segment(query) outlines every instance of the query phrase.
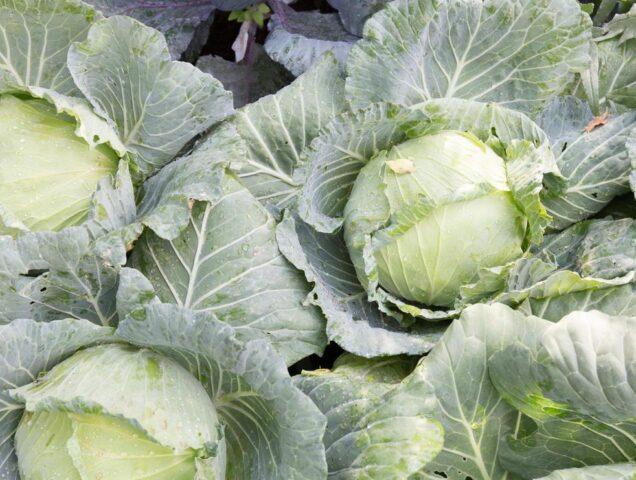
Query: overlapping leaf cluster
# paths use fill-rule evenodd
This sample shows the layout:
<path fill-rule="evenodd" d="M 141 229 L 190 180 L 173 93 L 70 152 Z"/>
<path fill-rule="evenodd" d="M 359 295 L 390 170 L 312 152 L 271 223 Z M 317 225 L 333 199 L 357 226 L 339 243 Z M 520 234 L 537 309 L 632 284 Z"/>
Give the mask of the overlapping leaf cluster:
<path fill-rule="evenodd" d="M 281 62 L 260 92 L 269 92 L 296 76 L 292 83 L 265 97 L 239 87 L 241 109 L 234 109 L 231 94 L 211 75 L 226 67 L 211 57 L 195 66 L 172 58 L 191 59 L 211 18 L 206 5 L 185 6 L 172 17 L 189 19 L 168 29 L 158 3 L 141 12 L 123 2 L 81 2 L 77 0 L 0 0 L 0 372 L 0 478 L 23 480 L 44 478 L 323 479 L 627 479 L 636 476 L 636 214 L 633 190 L 636 155 L 636 9 L 616 14 L 617 2 L 599 2 L 591 18 L 575 0 L 417 0 L 330 2 L 340 15 L 276 10 L 260 62 Z M 478 268 L 446 306 L 406 299 L 385 287 L 375 252 L 418 225 L 441 205 L 459 204 L 494 191 L 506 192 L 523 226 L 519 253 L 502 263 Z M 449 131 L 460 132 L 502 158 L 504 181 L 480 178 L 439 201 L 422 196 L 396 213 L 382 208 L 391 201 L 384 169 L 375 189 L 354 193 L 358 178 L 409 140 Z M 332 367 L 290 376 L 288 366 L 324 351 L 330 341 L 346 351 Z M 463 258 L 440 245 L 432 278 L 453 271 Z M 169 44 L 162 33 L 120 13 L 143 17 L 166 32 Z M 481 217 L 452 231 L 479 231 Z M 468 162 L 458 172 L 467 178 L 475 175 Z"/>

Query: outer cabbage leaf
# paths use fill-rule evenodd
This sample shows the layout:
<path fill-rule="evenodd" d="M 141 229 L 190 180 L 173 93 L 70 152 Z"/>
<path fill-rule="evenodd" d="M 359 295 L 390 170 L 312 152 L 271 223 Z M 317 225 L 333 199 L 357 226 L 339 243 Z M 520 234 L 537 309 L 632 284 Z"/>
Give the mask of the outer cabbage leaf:
<path fill-rule="evenodd" d="M 233 155 L 242 155 L 242 145 L 234 136 L 217 136 L 197 150 L 198 154 L 179 159 L 148 180 L 139 193 L 139 208 L 135 202 L 133 188 L 126 164 L 122 163 L 115 181 L 105 180 L 100 183 L 90 208 L 88 221 L 81 227 L 75 227 L 58 232 L 25 233 L 17 239 L 2 238 L 5 247 L 0 257 L 0 295 L 4 300 L 0 306 L 0 323 L 5 323 L 15 318 L 34 318 L 40 320 L 50 320 L 70 317 L 83 318 L 105 325 L 116 325 L 115 304 L 118 268 L 127 261 L 127 253 L 147 225 L 162 238 L 173 239 L 188 225 L 192 200 L 212 201 L 220 196 L 220 180 L 223 170 L 211 167 L 216 161 L 229 162 Z M 23 277 L 31 270 L 49 270 L 35 278 Z"/>
<path fill-rule="evenodd" d="M 631 480 L 636 472 L 636 464 L 616 464 L 614 465 L 588 467 L 568 469 L 554 471 L 549 475 L 538 480 Z"/>
<path fill-rule="evenodd" d="M 452 479 L 536 478 L 555 469 L 580 466 L 629 462 L 636 453 L 634 445 L 634 348 L 634 317 L 611 317 L 599 312 L 575 312 L 555 323 L 532 316 L 528 317 L 501 304 L 481 305 L 468 307 L 451 326 L 429 355 L 423 358 L 413 372 L 403 383 L 422 383 L 425 394 L 419 398 L 428 411 L 425 415 L 441 423 L 445 431 L 443 451 L 415 478 L 437 479 L 441 477 Z"/>
<path fill-rule="evenodd" d="M 599 290 L 634 283 L 636 272 L 636 252 L 634 248 L 634 240 L 636 233 L 636 222 L 630 218 L 617 220 L 606 219 L 580 222 L 560 233 L 547 235 L 542 244 L 533 248 L 530 255 L 502 267 L 483 271 L 478 281 L 463 288 L 462 293 L 465 302 L 469 303 L 487 299 L 514 305 L 518 305 L 526 300 L 543 302 L 555 297 L 561 305 L 582 300 L 577 292 L 587 292 L 591 295 L 603 297 Z"/>
<path fill-rule="evenodd" d="M 5 40 L 0 47 L 0 90 L 6 90 L 13 87 L 39 87 L 51 89 L 61 94 L 76 95 L 80 93 L 73 81 L 67 66 L 67 56 L 70 45 L 76 41 L 82 41 L 86 36 L 89 28 L 95 20 L 101 18 L 100 14 L 87 4 L 76 0 L 3 0 L 0 4 L 0 22 Z M 27 44 L 31 48 L 23 48 Z"/>
<path fill-rule="evenodd" d="M 354 107 L 362 107 L 374 102 L 383 101 L 411 105 L 434 98 L 459 98 L 496 103 L 528 112 L 537 112 L 551 96 L 561 91 L 571 73 L 583 71 L 589 63 L 590 18 L 580 8 L 577 2 L 569 0 L 522 1 L 504 0 L 454 0 L 441 2 L 437 0 L 401 0 L 391 4 L 367 22 L 364 39 L 353 48 L 348 63 L 347 94 Z"/>
<path fill-rule="evenodd" d="M 230 174 L 221 172 L 218 179 L 220 183 L 218 195 L 207 202 L 196 202 L 189 213 L 189 225 L 176 239 L 164 240 L 149 230 L 141 236 L 132 254 L 131 265 L 143 272 L 155 287 L 159 298 L 166 303 L 175 303 L 197 311 L 213 312 L 219 320 L 235 326 L 238 332 L 243 332 L 252 337 L 266 337 L 290 364 L 313 353 L 321 353 L 325 345 L 324 321 L 320 312 L 315 306 L 304 305 L 309 289 L 304 278 L 279 252 L 275 235 L 275 221 L 268 211 Z"/>
<path fill-rule="evenodd" d="M 421 392 L 416 384 L 400 384 L 401 380 L 412 371 L 413 359 L 397 357 L 368 360 L 346 354 L 337 360 L 332 371 L 320 370 L 305 372 L 295 378 L 295 384 L 309 396 L 327 417 L 327 429 L 325 437 L 326 454 L 329 467 L 329 478 L 345 480 L 374 478 L 391 479 L 403 479 L 416 472 L 438 454 L 443 443 L 443 430 L 439 424 L 422 415 L 423 408 L 419 396 Z"/>
<path fill-rule="evenodd" d="M 290 85 L 276 93 L 244 107 L 228 122 L 228 127 L 234 127 L 247 146 L 247 155 L 232 162 L 231 166 L 238 174 L 242 181 L 259 200 L 275 211 L 282 209 L 293 203 L 304 178 L 303 167 L 305 162 L 304 151 L 327 123 L 347 106 L 342 102 L 344 83 L 339 74 L 335 59 L 328 54 L 320 62 Z M 210 139 L 224 132 L 210 134 Z"/>
<path fill-rule="evenodd" d="M 557 321 L 569 313 L 575 311 L 585 311 L 598 310 L 609 315 L 630 316 L 636 316 L 636 284 L 630 283 L 623 285 L 605 288 L 585 290 L 571 293 L 565 293 L 544 298 L 530 298 L 519 307 L 525 312 L 551 321 Z"/>
<path fill-rule="evenodd" d="M 200 3 L 184 2 L 169 0 L 154 1 L 150 3 L 127 0 L 89 0 L 106 15 L 125 15 L 130 16 L 162 32 L 166 38 L 169 50 L 173 59 L 178 60 L 182 57 L 189 61 L 195 59 L 203 45 L 207 40 L 211 24 L 214 17 L 214 7 L 213 2 Z"/>
<path fill-rule="evenodd" d="M 389 0 L 359 0 L 355 2 L 350 2 L 346 0 L 328 0 L 329 4 L 338 11 L 342 23 L 346 30 L 357 36 L 362 36 L 363 31 L 363 27 L 367 19 L 373 14 L 382 9 Z"/>
<path fill-rule="evenodd" d="M 427 417 L 439 421 L 444 429 L 444 445 L 440 454 L 414 478 L 463 480 L 467 477 L 489 480 L 510 478 L 498 459 L 498 446 L 502 436 L 515 435 L 518 427 L 519 413 L 504 401 L 489 379 L 488 370 L 488 359 L 506 345 L 517 335 L 521 337 L 535 335 L 523 315 L 499 304 L 490 306 L 474 305 L 465 310 L 459 320 L 454 321 L 430 354 L 422 359 L 411 376 L 404 381 L 405 385 L 416 384 L 422 391 L 419 400 Z"/>
<path fill-rule="evenodd" d="M 96 112 L 111 121 L 125 147 L 134 154 L 140 173 L 149 175 L 166 164 L 196 135 L 227 116 L 232 110 L 231 95 L 223 89 L 221 83 L 189 64 L 171 61 L 164 38 L 159 32 L 128 17 L 115 16 L 96 22 L 91 28 L 86 41 L 74 44 L 69 51 L 68 65 L 77 86 L 91 103 Z"/>
<path fill-rule="evenodd" d="M 594 117 L 594 115 L 589 104 L 575 96 L 567 95 L 569 96 L 562 96 L 554 97 L 538 115 L 535 120 L 538 126 L 545 132 L 549 139 L 552 148 L 556 155 L 560 154 L 573 142 L 580 138 L 585 128 Z"/>
<path fill-rule="evenodd" d="M 314 284 L 313 297 L 312 302 L 319 306 L 327 318 L 326 332 L 329 339 L 334 341 L 348 351 L 364 357 L 402 354 L 418 355 L 430 350 L 448 325 L 442 322 L 407 325 L 402 324 L 392 317 L 385 314 L 373 303 L 368 301 L 366 292 L 357 279 L 356 273 L 341 235 L 318 232 L 299 218 L 288 212 L 277 228 L 277 237 L 280 250 L 295 267 L 303 271 L 308 281 Z"/>
<path fill-rule="evenodd" d="M 142 224 L 152 229 L 156 234 L 165 239 L 175 239 L 189 224 L 189 214 L 193 201 L 203 201 L 212 202 L 221 194 L 221 180 L 223 169 L 217 168 L 217 164 L 228 164 L 245 156 L 246 152 L 244 144 L 233 129 L 223 127 L 200 141 L 190 153 L 177 159 L 146 181 L 141 189 L 137 220 Z"/>
<path fill-rule="evenodd" d="M 489 361 L 490 378 L 507 402 L 517 408 L 531 419 L 523 422 L 517 438 L 508 437 L 502 447 L 501 459 L 505 467 L 525 478 L 535 478 L 556 469 L 612 463 L 633 462 L 636 457 L 636 396 L 633 367 L 636 357 L 634 332 L 636 323 L 635 317 L 610 317 L 599 312 L 573 312 L 555 324 L 541 324 L 542 332 L 531 342 L 515 342 L 495 354 Z"/>
<path fill-rule="evenodd" d="M 601 114 L 605 110 L 610 108 L 622 111 L 628 108 L 636 108 L 636 56 L 634 52 L 636 48 L 636 38 L 633 34 L 636 24 L 636 7 L 632 6 L 631 10 L 627 14 L 619 15 L 603 26 L 603 35 L 595 38 L 592 50 L 592 61 L 589 69 L 581 73 L 581 81 L 584 91 L 596 114 Z"/>
<path fill-rule="evenodd" d="M 545 121 L 540 126 L 546 126 L 555 148 L 561 147 L 557 152 L 557 164 L 566 181 L 566 187 L 548 188 L 542 192 L 542 200 L 553 219 L 551 225 L 553 229 L 560 230 L 572 224 L 596 214 L 614 198 L 629 191 L 629 176 L 632 170 L 627 142 L 636 135 L 636 112 L 629 112 L 615 117 L 611 116 L 606 124 L 587 133 L 581 129 L 576 136 L 573 131 L 587 115 L 572 119 L 568 104 L 562 104 L 563 110 L 557 113 L 553 107 L 543 115 L 554 114 L 552 122 L 559 117 L 571 125 L 569 135 L 560 134 Z"/>
<path fill-rule="evenodd" d="M 324 14 L 317 11 L 297 12 L 291 9 L 287 9 L 272 16 L 268 25 L 270 32 L 265 43 L 265 49 L 271 58 L 281 64 L 297 77 L 309 69 L 326 52 L 332 52 L 340 65 L 344 66 L 350 50 L 357 38 L 344 30 L 336 14 Z"/>

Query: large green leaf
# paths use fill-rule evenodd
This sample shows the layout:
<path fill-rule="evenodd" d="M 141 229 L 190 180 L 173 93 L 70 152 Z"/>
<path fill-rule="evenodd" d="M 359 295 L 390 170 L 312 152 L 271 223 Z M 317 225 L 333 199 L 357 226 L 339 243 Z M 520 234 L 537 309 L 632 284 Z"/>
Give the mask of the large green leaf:
<path fill-rule="evenodd" d="M 67 318 L 86 319 L 99 325 L 114 326 L 117 322 L 115 303 L 115 297 L 117 285 L 117 269 L 103 262 L 103 260 L 93 254 L 90 235 L 84 228 L 74 227 L 58 232 L 29 233 L 9 242 L 3 256 L 18 267 L 14 269 L 0 280 L 0 293 L 7 299 L 7 303 L 0 305 L 0 323 L 7 323 L 16 318 L 32 318 L 39 321 L 48 321 Z M 23 276 L 34 269 L 47 271 L 35 278 Z"/>
<path fill-rule="evenodd" d="M 96 22 L 91 28 L 86 41 L 74 44 L 69 51 L 68 64 L 76 84 L 93 106 L 96 112 L 110 120 L 118 132 L 123 145 L 135 155 L 141 173 L 147 175 L 162 167 L 178 153 L 192 137 L 224 118 L 232 112 L 231 96 L 218 81 L 189 64 L 171 61 L 164 38 L 161 33 L 128 17 L 115 16 Z"/>
<path fill-rule="evenodd" d="M 155 287 L 159 298 L 167 303 L 175 303 L 194 310 L 214 313 L 220 320 L 234 326 L 237 331 L 250 337 L 267 337 L 290 364 L 313 353 L 321 353 L 326 342 L 322 315 L 316 307 L 303 304 L 309 290 L 304 278 L 281 254 L 276 243 L 274 218 L 231 174 L 220 174 L 220 193 L 208 202 L 196 202 L 191 209 L 188 226 L 176 239 L 164 240 L 149 230 L 143 234 L 133 252 L 130 263 L 144 273 Z"/>
<path fill-rule="evenodd" d="M 568 135 L 566 140 L 561 140 L 561 150 L 557 152 L 557 164 L 567 183 L 566 188 L 546 189 L 542 195 L 542 200 L 553 219 L 550 227 L 560 230 L 574 223 L 592 216 L 603 208 L 615 197 L 629 191 L 629 177 L 632 168 L 626 142 L 636 134 L 636 112 L 629 112 L 615 117 L 611 116 L 607 124 L 597 128 L 590 132 L 579 131 L 577 135 Z M 558 115 L 562 117 L 569 115 L 564 112 Z"/>
<path fill-rule="evenodd" d="M 443 430 L 439 424 L 422 414 L 423 408 L 419 398 L 421 388 L 416 383 L 400 384 L 401 380 L 412 371 L 414 360 L 407 357 L 394 357 L 369 360 L 347 354 L 337 360 L 332 371 L 326 370 L 308 371 L 295 378 L 295 384 L 312 399 L 326 416 L 328 421 L 325 442 L 330 480 L 347 480 L 376 478 L 401 480 L 416 472 L 438 454 L 443 444 Z"/>
<path fill-rule="evenodd" d="M 0 44 L 0 90 L 15 87 L 25 88 L 30 87 L 40 87 L 52 89 L 61 94 L 76 95 L 80 93 L 74 83 L 67 66 L 67 55 L 69 48 L 73 42 L 84 40 L 91 24 L 102 16 L 88 5 L 76 0 L 1 0 L 0 5 L 0 30 L 3 34 L 3 40 Z"/>
<path fill-rule="evenodd" d="M 636 235 L 636 222 L 631 217 L 617 220 L 605 219 L 580 222 L 559 233 L 546 235 L 542 244 L 532 248 L 529 255 L 502 267 L 482 270 L 480 277 L 474 284 L 467 285 L 461 290 L 464 302 L 471 303 L 487 299 L 514 305 L 518 305 L 525 301 L 548 301 L 555 296 L 561 305 L 573 301 L 586 303 L 585 297 L 569 296 L 581 292 L 588 292 L 596 298 L 602 298 L 604 294 L 596 291 L 633 283 L 635 278 L 636 253 L 634 239 Z"/>
<path fill-rule="evenodd" d="M 169 50 L 173 59 L 178 60 L 182 57 L 187 61 L 192 61 L 197 57 L 201 47 L 207 41 L 211 24 L 214 17 L 214 2 L 183 2 L 172 0 L 162 0 L 150 2 L 139 2 L 132 0 L 90 0 L 89 3 L 93 4 L 106 15 L 125 15 L 133 17 L 147 25 L 155 28 L 163 33 L 166 38 Z"/>
<path fill-rule="evenodd" d="M 535 120 L 537 125 L 543 130 L 548 137 L 555 155 L 559 155 L 573 142 L 581 137 L 585 128 L 594 117 L 591 108 L 588 103 L 574 96 L 569 95 L 554 97 L 538 115 Z"/>
<path fill-rule="evenodd" d="M 425 415 L 440 422 L 444 429 L 444 445 L 440 454 L 428 464 L 417 478 L 463 480 L 467 478 L 489 480 L 510 478 L 498 460 L 498 446 L 502 436 L 515 435 L 518 427 L 519 413 L 504 401 L 489 379 L 487 360 L 517 335 L 522 336 L 535 334 L 520 313 L 498 304 L 493 306 L 475 305 L 464 311 L 460 319 L 453 322 L 435 348 L 419 364 L 413 373 L 405 382 L 419 384 L 423 392 L 419 399 Z"/>
<path fill-rule="evenodd" d="M 335 8 L 338 12 L 343 26 L 351 33 L 358 36 L 362 36 L 363 31 L 363 27 L 367 19 L 373 14 L 382 9 L 389 0 L 359 0 L 355 2 L 351 2 L 346 0 L 328 0 L 329 4 Z"/>
<path fill-rule="evenodd" d="M 265 43 L 265 49 L 270 57 L 281 64 L 294 75 L 298 76 L 310 69 L 312 65 L 316 63 L 325 52 L 332 52 L 340 65 L 344 65 L 350 50 L 357 38 L 345 31 L 339 20 L 337 14 L 324 14 L 317 11 L 297 12 L 290 8 L 273 16 L 268 23 L 269 34 Z"/>
<path fill-rule="evenodd" d="M 248 151 L 246 157 L 233 161 L 232 166 L 244 183 L 259 200 L 275 210 L 284 208 L 293 202 L 304 180 L 302 168 L 305 162 L 304 151 L 327 123 L 347 107 L 343 99 L 344 83 L 340 76 L 336 61 L 331 55 L 327 55 L 311 69 L 287 87 L 239 110 L 230 121 L 246 144 Z"/>
<path fill-rule="evenodd" d="M 380 101 L 411 105 L 433 98 L 459 98 L 498 103 L 512 108 L 530 112 L 537 111 L 553 95 L 562 90 L 572 72 L 581 72 L 589 63 L 590 20 L 574 0 L 449 0 L 400 0 L 391 4 L 367 22 L 363 40 L 352 49 L 348 63 L 347 94 L 353 105 L 359 107 Z"/>
<path fill-rule="evenodd" d="M 592 289 L 540 298 L 530 298 L 520 307 L 527 313 L 552 321 L 557 321 L 569 313 L 575 311 L 586 311 L 597 310 L 610 315 L 636 316 L 636 284 L 631 283 L 623 285 L 599 289 Z"/>
<path fill-rule="evenodd" d="M 523 421 L 517 438 L 508 437 L 501 454 L 502 462 L 507 469 L 525 478 L 533 478 L 548 474 L 555 469 L 612 463 L 633 462 L 636 458 L 636 400 L 634 363 L 636 359 L 635 344 L 636 319 L 632 317 L 611 317 L 599 312 L 574 312 L 555 324 L 541 324 L 541 334 L 532 341 L 514 342 L 491 357 L 489 361 L 490 378 L 503 397 L 531 419 Z"/>
<path fill-rule="evenodd" d="M 536 478 L 557 469 L 634 461 L 636 453 L 634 370 L 634 317 L 611 317 L 599 312 L 574 312 L 556 323 L 523 314 L 500 304 L 482 305 L 468 307 L 451 326 L 429 355 L 423 358 L 410 376 L 403 383 L 422 383 L 423 392 L 419 399 L 426 408 L 424 415 L 441 423 L 444 428 L 444 446 L 441 453 L 415 478 L 465 480 L 465 478 L 493 479 Z"/>
<path fill-rule="evenodd" d="M 636 474 L 636 464 L 614 464 L 616 465 L 598 466 L 559 470 L 553 472 L 549 475 L 540 479 L 541 480 L 632 480 Z"/>
<path fill-rule="evenodd" d="M 626 108 L 636 108 L 636 39 L 633 32 L 636 27 L 636 7 L 632 6 L 631 10 L 627 14 L 619 15 L 603 26 L 603 35 L 596 38 L 592 50 L 592 62 L 589 69 L 581 74 L 581 81 L 583 89 L 597 115 L 610 108 L 622 111 Z"/>
<path fill-rule="evenodd" d="M 126 253 L 147 226 L 162 239 L 175 239 L 189 223 L 190 209 L 194 200 L 211 201 L 217 198 L 220 193 L 222 170 L 213 166 L 218 163 L 230 163 L 234 158 L 245 156 L 245 149 L 240 139 L 232 129 L 223 129 L 223 133 L 215 135 L 200 143 L 194 151 L 173 161 L 147 180 L 137 192 L 138 208 L 133 199 L 132 186 L 127 187 L 128 183 L 118 182 L 117 188 L 96 192 L 95 199 L 100 201 L 93 210 L 103 213 L 85 225 L 95 238 L 93 248 L 97 255 L 103 258 L 111 265 L 123 265 L 126 261 Z M 112 212 L 119 212 L 119 216 L 112 220 Z"/>

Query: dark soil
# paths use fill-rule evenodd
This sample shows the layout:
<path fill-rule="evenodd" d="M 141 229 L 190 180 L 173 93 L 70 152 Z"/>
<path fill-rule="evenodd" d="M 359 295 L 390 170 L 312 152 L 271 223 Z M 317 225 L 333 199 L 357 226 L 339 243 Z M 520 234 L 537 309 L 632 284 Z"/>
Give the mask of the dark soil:
<path fill-rule="evenodd" d="M 230 61 L 234 61 L 234 53 L 231 47 L 238 34 L 240 27 L 238 22 L 227 20 L 231 12 L 216 11 L 210 32 L 209 40 L 203 48 L 201 55 L 216 55 Z M 299 0 L 290 5 L 293 9 L 298 11 L 319 10 L 323 13 L 331 13 L 336 11 L 325 0 Z M 256 37 L 256 43 L 263 44 L 267 35 L 267 25 L 265 24 L 264 28 L 258 30 Z"/>

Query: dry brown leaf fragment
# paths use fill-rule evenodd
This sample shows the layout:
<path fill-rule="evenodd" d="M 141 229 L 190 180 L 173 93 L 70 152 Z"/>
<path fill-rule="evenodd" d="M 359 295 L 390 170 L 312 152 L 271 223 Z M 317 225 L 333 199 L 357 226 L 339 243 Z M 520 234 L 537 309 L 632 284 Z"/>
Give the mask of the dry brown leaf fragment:
<path fill-rule="evenodd" d="M 588 123 L 584 129 L 585 132 L 588 133 L 592 132 L 596 128 L 603 125 L 607 124 L 609 119 L 609 111 L 606 110 L 603 114 L 594 118 Z"/>

